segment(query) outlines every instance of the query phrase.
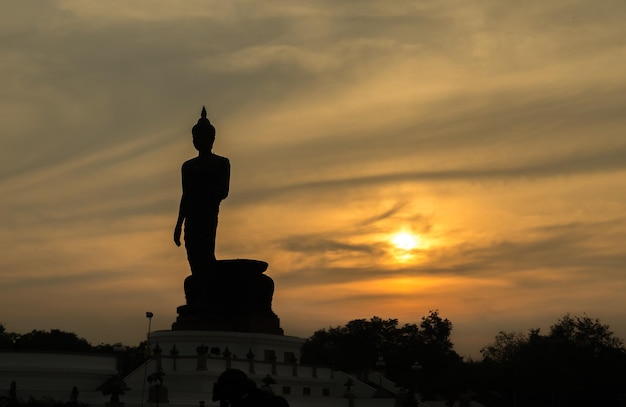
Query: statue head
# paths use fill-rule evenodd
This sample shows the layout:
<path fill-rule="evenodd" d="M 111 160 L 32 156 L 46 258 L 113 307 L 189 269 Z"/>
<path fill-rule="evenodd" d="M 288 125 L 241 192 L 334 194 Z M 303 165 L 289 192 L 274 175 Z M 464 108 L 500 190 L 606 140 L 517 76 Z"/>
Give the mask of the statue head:
<path fill-rule="evenodd" d="M 192 130 L 193 142 L 195 148 L 199 151 L 209 151 L 212 149 L 215 138 L 215 134 L 216 132 L 214 126 L 212 125 L 207 117 L 207 113 L 205 107 L 203 106 L 201 114 L 201 118 L 198 120 L 197 124 L 193 126 Z"/>

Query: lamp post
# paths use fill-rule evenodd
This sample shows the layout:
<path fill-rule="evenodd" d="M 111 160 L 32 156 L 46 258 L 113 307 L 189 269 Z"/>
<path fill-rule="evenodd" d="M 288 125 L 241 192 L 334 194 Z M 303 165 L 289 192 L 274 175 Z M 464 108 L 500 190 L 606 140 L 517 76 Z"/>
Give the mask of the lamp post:
<path fill-rule="evenodd" d="M 348 380 L 343 384 L 346 388 L 346 390 L 343 396 L 344 398 L 348 399 L 348 403 L 349 407 L 354 407 L 354 400 L 356 397 L 354 393 L 351 389 L 351 388 L 354 384 L 354 383 L 349 377 Z"/>
<path fill-rule="evenodd" d="M 154 315 L 153 313 L 148 311 L 145 315 L 149 322 L 148 323 L 147 341 L 146 348 L 146 357 L 152 356 L 151 355 L 150 333 L 151 331 L 151 321 Z M 143 407 L 144 400 L 145 394 L 145 385 L 147 378 L 147 367 L 148 361 L 144 361 L 144 378 L 142 388 L 141 407 Z"/>
<path fill-rule="evenodd" d="M 419 374 L 422 368 L 421 363 L 420 365 L 418 361 L 414 362 L 411 368 L 413 379 L 412 387 L 413 387 L 412 392 L 417 406 L 419 406 L 421 400 L 418 394 L 418 390 Z"/>
<path fill-rule="evenodd" d="M 386 365 L 386 361 L 385 363 L 383 356 L 379 356 L 375 364 L 379 374 L 379 387 L 376 392 L 374 396 L 380 397 L 384 397 L 385 393 L 382 386 L 382 380 Z"/>
<path fill-rule="evenodd" d="M 147 317 L 149 321 L 148 326 L 148 330 L 147 337 L 148 345 L 150 342 L 151 322 L 151 321 L 154 315 L 152 312 L 146 312 L 146 319 Z"/>

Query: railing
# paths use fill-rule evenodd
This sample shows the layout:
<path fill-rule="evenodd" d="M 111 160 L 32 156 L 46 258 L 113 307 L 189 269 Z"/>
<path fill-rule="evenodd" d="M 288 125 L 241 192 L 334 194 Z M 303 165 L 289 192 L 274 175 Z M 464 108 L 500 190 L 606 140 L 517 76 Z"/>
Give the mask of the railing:
<path fill-rule="evenodd" d="M 329 380 L 333 378 L 333 373 L 331 367 L 322 367 L 292 363 L 265 361 L 254 360 L 211 355 L 183 356 L 171 356 L 161 355 L 158 361 L 153 359 L 152 363 L 158 365 L 169 374 L 176 374 L 176 372 L 204 371 L 213 372 L 221 372 L 227 369 L 238 369 L 248 374 L 280 376 L 288 376 L 315 379 L 325 379 Z"/>

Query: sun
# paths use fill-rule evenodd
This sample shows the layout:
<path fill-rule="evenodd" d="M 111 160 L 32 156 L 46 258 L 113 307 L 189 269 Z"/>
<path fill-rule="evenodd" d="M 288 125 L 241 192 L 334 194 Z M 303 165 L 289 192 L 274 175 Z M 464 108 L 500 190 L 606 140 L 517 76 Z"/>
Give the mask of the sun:
<path fill-rule="evenodd" d="M 421 259 L 425 259 L 426 254 L 425 252 L 430 246 L 429 241 L 422 237 L 421 235 L 414 233 L 409 228 L 403 228 L 394 233 L 387 235 L 388 253 L 396 263 L 405 263 L 417 261 Z"/>
<path fill-rule="evenodd" d="M 392 237 L 391 241 L 395 248 L 402 251 L 409 252 L 419 246 L 419 237 L 410 233 L 406 232 L 399 232 Z"/>

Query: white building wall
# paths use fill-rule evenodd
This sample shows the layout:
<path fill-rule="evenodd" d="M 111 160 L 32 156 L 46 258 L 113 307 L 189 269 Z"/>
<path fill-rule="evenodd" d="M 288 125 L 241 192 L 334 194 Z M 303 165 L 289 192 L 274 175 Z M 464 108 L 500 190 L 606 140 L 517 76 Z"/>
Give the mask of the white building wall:
<path fill-rule="evenodd" d="M 151 334 L 152 345 L 162 348 L 161 367 L 165 374 L 164 383 L 169 393 L 169 402 L 161 407 L 198 407 L 201 400 L 205 401 L 205 407 L 218 406 L 217 402 L 212 402 L 212 388 L 219 375 L 228 367 L 242 370 L 260 387 L 268 374 L 277 382 L 271 386 L 275 394 L 284 396 L 292 407 L 323 407 L 349 406 L 348 399 L 344 398 L 346 390 L 345 383 L 350 379 L 353 383 L 351 390 L 355 396 L 354 407 L 394 407 L 394 399 L 372 399 L 375 389 L 342 372 L 334 371 L 328 367 L 316 367 L 285 362 L 284 355 L 286 351 L 299 358 L 299 351 L 304 340 L 299 338 L 260 334 L 161 331 Z M 117 374 L 116 356 L 86 355 L 51 353 L 0 352 L 0 388 L 9 389 L 11 381 L 16 380 L 18 397 L 23 399 L 48 397 L 58 400 L 69 400 L 73 385 L 78 387 L 80 401 L 89 403 L 90 407 L 102 407 L 109 398 L 96 389 L 109 378 Z M 131 390 L 119 397 L 126 407 L 156 407 L 155 403 L 148 403 L 149 385 L 145 377 L 157 371 L 157 361 L 153 359 L 124 379 Z M 206 369 L 198 369 L 198 354 L 197 347 L 201 345 L 219 347 L 221 352 L 227 347 L 233 355 L 230 359 L 219 356 L 206 356 Z M 277 357 L 275 362 L 263 361 L 266 350 L 273 350 Z M 251 363 L 245 356 L 251 348 L 256 355 L 251 372 Z M 175 345 L 180 354 L 174 358 L 169 351 Z"/>
<path fill-rule="evenodd" d="M 107 398 L 95 389 L 109 378 L 117 374 L 116 356 L 108 356 L 87 354 L 54 353 L 32 352 L 0 352 L 0 388 L 8 390 L 12 381 L 16 381 L 17 394 L 18 398 L 23 399 L 49 397 L 59 400 L 69 400 L 72 389 L 75 385 L 79 392 L 79 400 L 102 402 Z"/>

